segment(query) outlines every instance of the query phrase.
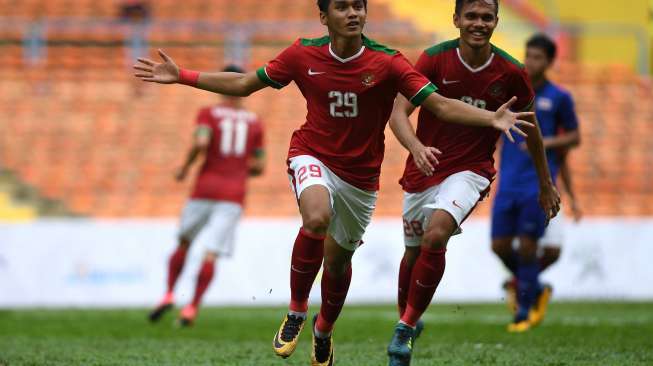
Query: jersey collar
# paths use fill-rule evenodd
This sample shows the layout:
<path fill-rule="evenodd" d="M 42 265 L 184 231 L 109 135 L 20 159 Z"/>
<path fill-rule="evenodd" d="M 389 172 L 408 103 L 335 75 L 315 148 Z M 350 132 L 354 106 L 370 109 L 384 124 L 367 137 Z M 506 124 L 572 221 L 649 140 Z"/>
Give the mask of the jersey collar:
<path fill-rule="evenodd" d="M 344 59 L 340 57 L 332 50 L 332 45 L 330 41 L 328 47 L 330 55 L 337 60 L 342 63 L 346 63 L 353 60 L 358 58 L 364 53 L 365 49 L 365 45 L 362 45 L 361 49 L 354 55 L 345 59 Z"/>
<path fill-rule="evenodd" d="M 495 55 L 495 53 L 491 53 L 491 55 L 488 60 L 485 64 L 477 68 L 473 68 L 468 64 L 464 61 L 460 52 L 460 48 L 456 48 L 457 55 L 460 61 L 467 69 L 473 73 L 477 73 L 489 67 L 493 60 Z"/>

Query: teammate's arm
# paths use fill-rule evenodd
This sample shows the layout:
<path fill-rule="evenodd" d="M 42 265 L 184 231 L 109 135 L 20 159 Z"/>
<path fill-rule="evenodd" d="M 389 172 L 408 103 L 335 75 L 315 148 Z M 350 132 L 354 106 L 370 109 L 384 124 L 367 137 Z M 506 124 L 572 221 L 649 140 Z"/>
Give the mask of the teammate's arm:
<path fill-rule="evenodd" d="M 164 62 L 160 63 L 144 58 L 139 58 L 137 64 L 133 66 L 135 70 L 135 76 L 146 82 L 154 82 L 164 84 L 169 84 L 180 83 L 224 95 L 245 97 L 268 86 L 257 76 L 256 72 L 251 72 L 244 74 L 229 72 L 223 72 L 211 73 L 190 71 L 179 68 L 170 57 L 165 54 L 162 50 L 157 50 Z"/>
<path fill-rule="evenodd" d="M 265 155 L 265 151 L 262 149 L 257 149 L 249 160 L 248 163 L 248 171 L 250 177 L 256 177 L 262 175 L 264 171 L 266 162 Z"/>
<path fill-rule="evenodd" d="M 435 170 L 434 166 L 439 163 L 436 155 L 442 153 L 434 147 L 425 147 L 417 137 L 409 118 L 416 108 L 404 96 L 399 94 L 396 99 L 392 114 L 389 123 L 391 130 L 398 140 L 412 155 L 416 165 L 421 172 L 427 176 L 432 176 Z"/>
<path fill-rule="evenodd" d="M 580 145 L 580 134 L 578 130 L 571 131 L 567 131 L 552 137 L 543 138 L 543 142 L 545 149 L 567 149 L 574 148 Z"/>
<path fill-rule="evenodd" d="M 437 93 L 432 93 L 423 101 L 422 106 L 426 108 L 437 117 L 446 122 L 455 123 L 472 126 L 483 127 L 491 127 L 504 132 L 509 140 L 515 142 L 511 132 L 514 132 L 525 137 L 527 134 L 518 127 L 520 126 L 531 127 L 535 126 L 528 120 L 534 120 L 534 112 L 513 112 L 509 109 L 517 100 L 516 96 L 512 98 L 495 112 L 490 112 L 473 106 L 456 99 L 445 98 Z"/>
<path fill-rule="evenodd" d="M 542 208 L 546 214 L 548 219 L 555 217 L 560 209 L 560 197 L 552 181 L 544 148 L 540 129 L 536 119 L 534 116 L 527 117 L 534 126 L 530 128 L 526 141 L 529 153 L 534 163 L 537 174 L 539 179 L 540 193 L 539 201 Z"/>
<path fill-rule="evenodd" d="M 579 221 L 582 217 L 582 210 L 578 202 L 577 197 L 574 190 L 572 179 L 572 173 L 568 163 L 568 152 L 566 152 L 561 156 L 560 167 L 560 177 L 562 184 L 563 189 L 569 197 L 572 211 L 573 215 L 575 221 Z"/>
<path fill-rule="evenodd" d="M 198 157 L 205 157 L 210 143 L 211 135 L 211 129 L 205 126 L 201 126 L 196 129 L 193 144 L 187 154 L 183 165 L 176 171 L 175 177 L 177 181 L 183 181 L 187 175 L 191 167 Z"/>

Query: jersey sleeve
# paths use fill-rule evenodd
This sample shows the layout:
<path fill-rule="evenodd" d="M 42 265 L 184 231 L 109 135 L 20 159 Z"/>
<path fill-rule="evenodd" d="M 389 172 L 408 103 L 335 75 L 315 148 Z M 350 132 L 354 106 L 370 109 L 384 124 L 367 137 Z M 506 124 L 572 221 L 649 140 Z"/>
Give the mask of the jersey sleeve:
<path fill-rule="evenodd" d="M 196 125 L 195 134 L 201 134 L 210 133 L 213 129 L 213 119 L 211 116 L 209 108 L 204 108 L 199 111 L 196 120 Z"/>
<path fill-rule="evenodd" d="M 516 96 L 517 100 L 513 106 L 513 109 L 517 111 L 527 111 L 531 109 L 534 104 L 535 94 L 532 87 L 530 80 L 523 68 L 519 68 L 517 72 L 515 73 L 514 82 L 510 84 L 514 87 L 513 88 L 509 97 Z"/>
<path fill-rule="evenodd" d="M 418 72 L 402 54 L 399 53 L 393 57 L 391 71 L 396 79 L 399 91 L 403 95 L 415 106 L 420 106 L 428 96 L 437 91 L 437 87 L 428 80 L 425 76 Z"/>
<path fill-rule="evenodd" d="M 294 78 L 294 74 L 295 66 L 298 55 L 298 41 L 287 48 L 265 66 L 262 67 L 257 70 L 257 75 L 259 79 L 269 86 L 279 90 L 292 82 Z"/>
<path fill-rule="evenodd" d="M 568 131 L 573 131 L 577 130 L 579 125 L 573 99 L 568 93 L 564 93 L 561 95 L 560 106 L 557 112 L 557 120 L 562 128 Z"/>
<path fill-rule="evenodd" d="M 424 51 L 420 56 L 415 66 L 415 70 L 430 80 L 436 80 L 435 70 L 436 71 L 434 66 L 433 57 L 429 55 Z"/>

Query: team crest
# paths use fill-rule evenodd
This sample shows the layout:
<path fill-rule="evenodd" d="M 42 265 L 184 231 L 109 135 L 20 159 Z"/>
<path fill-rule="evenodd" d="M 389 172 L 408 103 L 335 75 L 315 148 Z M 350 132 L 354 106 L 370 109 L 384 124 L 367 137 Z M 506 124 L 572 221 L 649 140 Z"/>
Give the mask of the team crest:
<path fill-rule="evenodd" d="M 505 94 L 505 89 L 503 83 L 499 82 L 496 82 L 490 86 L 488 90 L 489 94 L 494 97 L 496 98 L 500 98 L 504 96 Z"/>
<path fill-rule="evenodd" d="M 367 73 L 363 73 L 362 78 L 362 84 L 367 87 L 370 87 L 375 85 L 376 83 L 375 75 L 370 72 L 365 72 Z"/>

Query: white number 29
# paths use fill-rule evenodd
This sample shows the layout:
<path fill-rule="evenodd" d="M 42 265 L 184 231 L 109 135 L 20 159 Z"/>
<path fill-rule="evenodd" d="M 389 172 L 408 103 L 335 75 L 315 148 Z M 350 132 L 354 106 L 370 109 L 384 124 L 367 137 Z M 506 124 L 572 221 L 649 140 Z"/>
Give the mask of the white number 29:
<path fill-rule="evenodd" d="M 339 91 L 330 91 L 329 94 L 329 99 L 331 100 L 330 107 L 330 114 L 332 117 L 341 118 L 345 117 L 348 118 L 354 118 L 358 117 L 358 109 L 357 94 L 349 92 L 344 93 Z"/>

